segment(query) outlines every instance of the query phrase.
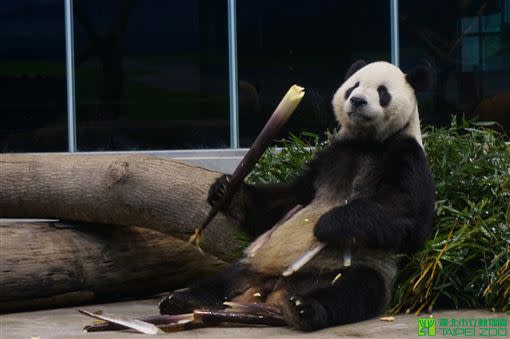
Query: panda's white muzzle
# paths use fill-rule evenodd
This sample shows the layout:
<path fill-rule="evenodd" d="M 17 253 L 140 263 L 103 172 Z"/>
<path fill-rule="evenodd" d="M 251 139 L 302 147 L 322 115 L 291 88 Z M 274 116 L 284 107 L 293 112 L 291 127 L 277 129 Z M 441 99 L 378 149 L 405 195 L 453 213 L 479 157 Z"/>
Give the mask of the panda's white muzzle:
<path fill-rule="evenodd" d="M 372 120 L 372 117 L 367 110 L 367 105 L 368 103 L 366 98 L 362 96 L 352 96 L 349 98 L 348 105 L 351 107 L 348 111 L 348 115 L 351 120 L 358 121 L 368 122 L 368 121 Z"/>

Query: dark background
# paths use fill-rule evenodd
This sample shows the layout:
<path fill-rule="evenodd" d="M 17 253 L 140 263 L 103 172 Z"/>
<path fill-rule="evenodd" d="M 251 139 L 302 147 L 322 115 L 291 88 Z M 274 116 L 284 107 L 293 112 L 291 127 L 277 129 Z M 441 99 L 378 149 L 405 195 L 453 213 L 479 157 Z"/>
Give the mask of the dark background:
<path fill-rule="evenodd" d="M 221 148 L 229 147 L 227 15 L 226 1 L 106 0 L 74 0 L 77 137 L 79 150 L 115 150 Z M 310 1 L 237 0 L 240 131 L 241 147 L 249 146 L 287 89 L 295 83 L 306 87 L 306 96 L 282 134 L 310 131 L 321 134 L 335 125 L 330 103 L 333 93 L 343 80 L 346 68 L 357 59 L 390 61 L 390 27 L 389 2 L 380 0 Z M 404 71 L 418 64 L 426 65 L 434 73 L 435 87 L 419 95 L 421 117 L 425 124 L 447 124 L 452 114 L 477 116 L 482 120 L 496 121 L 510 132 L 510 0 L 431 0 L 425 1 L 399 0 L 400 63 Z M 63 151 L 67 149 L 64 7 L 62 0 L 3 0 L 0 5 L 0 112 L 3 118 L 0 127 L 0 152 Z"/>

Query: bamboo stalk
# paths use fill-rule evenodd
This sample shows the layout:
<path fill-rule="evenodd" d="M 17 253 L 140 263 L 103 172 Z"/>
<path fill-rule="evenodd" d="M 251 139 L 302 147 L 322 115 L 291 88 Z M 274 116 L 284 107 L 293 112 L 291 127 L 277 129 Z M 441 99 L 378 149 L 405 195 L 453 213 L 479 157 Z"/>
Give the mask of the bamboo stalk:
<path fill-rule="evenodd" d="M 234 194 L 239 188 L 248 174 L 250 173 L 262 155 L 267 149 L 282 127 L 288 120 L 298 105 L 305 94 L 304 88 L 294 84 L 288 91 L 281 101 L 260 133 L 248 151 L 243 158 L 231 177 L 223 195 L 214 205 L 203 224 L 195 230 L 195 232 L 190 238 L 189 242 L 194 244 L 199 247 L 201 235 L 204 230 L 217 213 L 228 203 Z"/>
<path fill-rule="evenodd" d="M 194 315 L 196 319 L 207 326 L 214 326 L 223 323 L 256 325 L 279 326 L 285 326 L 287 325 L 283 318 L 273 315 L 261 315 L 234 311 L 230 311 L 228 310 L 195 310 Z"/>

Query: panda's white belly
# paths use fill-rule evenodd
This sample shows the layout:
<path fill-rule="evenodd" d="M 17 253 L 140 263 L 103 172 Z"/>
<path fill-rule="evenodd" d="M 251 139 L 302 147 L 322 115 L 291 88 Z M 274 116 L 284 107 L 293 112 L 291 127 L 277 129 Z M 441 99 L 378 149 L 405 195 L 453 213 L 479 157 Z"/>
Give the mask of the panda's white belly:
<path fill-rule="evenodd" d="M 261 235 L 261 237 L 254 242 L 261 241 L 263 242 L 244 260 L 255 270 L 262 273 L 279 275 L 290 265 L 300 258 L 303 254 L 312 248 L 318 242 L 314 236 L 314 228 L 319 218 L 326 212 L 335 207 L 343 205 L 341 201 L 334 204 L 331 198 L 327 199 L 327 194 L 318 194 L 314 200 L 283 223 L 269 233 Z"/>

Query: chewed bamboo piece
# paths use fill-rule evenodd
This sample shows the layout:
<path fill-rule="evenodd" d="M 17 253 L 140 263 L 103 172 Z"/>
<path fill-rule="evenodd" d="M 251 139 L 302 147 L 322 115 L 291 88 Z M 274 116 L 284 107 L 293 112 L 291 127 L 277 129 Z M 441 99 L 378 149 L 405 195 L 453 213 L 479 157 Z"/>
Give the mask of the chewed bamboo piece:
<path fill-rule="evenodd" d="M 127 326 L 127 323 L 121 323 L 117 320 L 123 320 L 129 322 L 135 321 L 136 324 L 140 324 L 137 321 L 148 323 L 156 326 L 166 332 L 170 330 L 174 330 L 176 331 L 194 328 L 199 326 L 194 321 L 193 313 L 187 313 L 189 314 L 167 315 L 159 315 L 149 316 L 131 319 L 112 315 L 108 315 L 109 321 L 104 320 L 101 322 L 97 322 L 84 327 L 84 331 L 87 332 L 116 331 L 130 329 L 134 329 Z M 91 312 L 81 310 L 80 313 L 87 315 Z"/>
<path fill-rule="evenodd" d="M 197 321 L 205 325 L 214 326 L 222 323 L 255 325 L 278 326 L 283 326 L 287 325 L 280 310 L 272 306 L 265 304 L 248 303 L 226 302 L 223 304 L 229 307 L 222 310 L 203 310 L 199 309 L 194 311 L 193 315 Z"/>
<path fill-rule="evenodd" d="M 277 135 L 282 127 L 288 120 L 295 110 L 303 97 L 305 93 L 304 88 L 294 84 L 288 91 L 281 101 L 260 133 L 232 175 L 224 193 L 214 205 L 202 225 L 195 230 L 194 234 L 190 237 L 189 242 L 199 247 L 201 234 L 214 217 L 230 200 L 234 194 L 239 188 L 248 174 L 249 174 L 263 154 Z"/>
<path fill-rule="evenodd" d="M 303 205 L 297 205 L 293 208 L 270 229 L 261 235 L 256 239 L 244 250 L 244 254 L 249 258 L 254 256 L 257 251 L 264 243 L 268 241 L 274 231 L 283 223 L 289 219 L 300 210 L 303 208 Z"/>
<path fill-rule="evenodd" d="M 150 335 L 161 334 L 164 332 L 155 325 L 141 320 L 135 319 L 128 319 L 123 317 L 111 315 L 101 314 L 97 314 L 80 309 L 79 308 L 79 312 L 90 317 L 110 323 L 122 326 L 123 327 L 135 330 L 141 333 Z"/>
<path fill-rule="evenodd" d="M 286 324 L 280 308 L 265 304 L 230 302 L 225 302 L 226 309 L 199 309 L 195 310 L 191 313 L 174 315 L 163 315 L 144 317 L 136 319 L 131 319 L 115 315 L 101 315 L 82 310 L 79 310 L 79 312 L 90 317 L 104 321 L 104 322 L 87 325 L 84 329 L 85 332 L 94 332 L 124 330 L 134 330 L 144 334 L 160 334 L 164 332 L 173 332 L 189 330 L 209 326 L 237 326 L 244 324 L 255 326 L 265 325 L 266 326 L 285 326 Z"/>
<path fill-rule="evenodd" d="M 296 272 L 312 259 L 321 251 L 326 247 L 326 243 L 317 242 L 311 249 L 306 252 L 297 260 L 293 263 L 284 271 L 283 270 L 282 274 L 285 278 L 291 275 Z M 345 267 L 351 266 L 352 260 L 351 248 L 345 248 L 343 255 L 343 263 Z"/>
<path fill-rule="evenodd" d="M 286 269 L 282 274 L 285 278 L 291 275 L 297 271 L 302 267 L 314 257 L 324 248 L 325 248 L 326 244 L 318 242 L 318 243 L 305 253 L 297 260 Z"/>

